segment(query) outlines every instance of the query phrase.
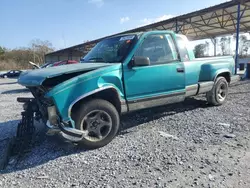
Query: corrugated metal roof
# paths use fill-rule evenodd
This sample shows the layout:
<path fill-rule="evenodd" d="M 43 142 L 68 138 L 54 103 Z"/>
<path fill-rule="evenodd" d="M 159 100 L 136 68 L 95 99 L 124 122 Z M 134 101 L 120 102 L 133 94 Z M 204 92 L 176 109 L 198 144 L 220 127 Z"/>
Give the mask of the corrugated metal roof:
<path fill-rule="evenodd" d="M 78 51 L 84 53 L 88 52 L 95 44 L 101 40 L 115 35 L 122 34 L 137 32 L 142 32 L 154 30 L 172 30 L 176 32 L 181 33 L 187 36 L 191 40 L 196 40 L 208 38 L 212 38 L 223 35 L 228 34 L 233 34 L 236 32 L 237 18 L 237 12 L 239 2 L 240 4 L 240 12 L 241 18 L 240 27 L 240 31 L 245 32 L 250 31 L 250 0 L 234 0 L 200 10 L 158 22 L 126 31 L 116 34 L 108 36 L 84 43 L 74 46 L 53 52 L 46 55 L 47 56 Z"/>

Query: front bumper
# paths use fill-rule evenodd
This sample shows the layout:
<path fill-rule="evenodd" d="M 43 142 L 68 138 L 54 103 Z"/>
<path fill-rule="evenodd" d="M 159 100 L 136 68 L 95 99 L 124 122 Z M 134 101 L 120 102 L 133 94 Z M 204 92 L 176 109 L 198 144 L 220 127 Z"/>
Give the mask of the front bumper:
<path fill-rule="evenodd" d="M 64 125 L 64 123 L 60 123 L 58 127 L 59 127 L 59 128 L 62 132 L 62 136 L 67 139 L 71 141 L 77 142 L 82 140 L 83 137 L 85 133 L 83 131 L 73 128 L 69 127 Z"/>
<path fill-rule="evenodd" d="M 74 141 L 78 141 L 82 139 L 83 135 L 84 132 L 74 128 L 71 127 L 73 127 L 70 123 L 66 123 L 62 121 L 61 120 L 59 116 L 57 115 L 57 111 L 55 106 L 50 106 L 48 107 L 47 108 L 48 117 L 47 126 L 50 128 L 54 129 L 58 129 L 59 128 L 62 132 L 64 137 L 69 140 Z"/>
<path fill-rule="evenodd" d="M 77 142 L 81 140 L 82 140 L 83 137 L 85 133 L 83 131 L 73 128 L 70 125 L 70 123 L 66 123 L 61 121 L 59 117 L 55 114 L 55 109 L 54 111 L 53 107 L 48 107 L 47 112 L 48 110 L 48 116 L 42 118 L 46 118 L 48 119 L 46 124 L 48 128 L 53 129 L 58 129 L 62 132 L 62 136 L 67 139 L 71 141 Z M 32 102 L 33 106 L 32 107 L 33 112 L 38 112 L 39 110 L 39 108 L 35 98 L 17 98 L 17 101 L 21 103 L 24 103 L 24 110 L 26 110 L 25 107 L 28 102 Z M 56 120 L 55 118 L 56 115 Z"/>
<path fill-rule="evenodd" d="M 49 121 L 49 119 L 46 124 L 50 131 L 49 130 L 48 134 L 51 134 L 51 130 L 53 135 L 56 132 L 61 132 L 63 137 L 67 139 L 68 140 L 76 142 L 80 141 L 84 135 L 84 132 L 74 128 L 70 127 L 65 123 L 61 122 L 57 122 L 59 123 L 56 125 L 52 125 Z"/>

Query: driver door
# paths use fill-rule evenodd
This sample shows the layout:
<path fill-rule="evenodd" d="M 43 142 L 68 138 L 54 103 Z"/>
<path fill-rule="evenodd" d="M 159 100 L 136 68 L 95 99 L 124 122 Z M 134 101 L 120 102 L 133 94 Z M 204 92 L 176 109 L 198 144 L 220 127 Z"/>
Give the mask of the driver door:
<path fill-rule="evenodd" d="M 184 64 L 178 58 L 176 47 L 170 34 L 153 34 L 146 37 L 142 43 L 135 52 L 134 56 L 148 57 L 150 61 L 150 65 L 146 66 L 133 66 L 130 69 L 128 66 L 124 66 L 124 78 L 127 101 L 128 101 L 129 110 L 134 110 L 156 106 L 172 103 L 183 101 L 185 97 L 185 83 Z"/>

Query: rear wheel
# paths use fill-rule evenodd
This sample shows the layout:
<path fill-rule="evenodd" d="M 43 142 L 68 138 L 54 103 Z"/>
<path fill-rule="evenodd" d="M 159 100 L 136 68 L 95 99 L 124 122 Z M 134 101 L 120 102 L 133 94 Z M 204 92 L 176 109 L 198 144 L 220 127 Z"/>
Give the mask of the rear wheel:
<path fill-rule="evenodd" d="M 93 149 L 101 147 L 107 145 L 116 135 L 119 129 L 120 121 L 119 115 L 116 109 L 112 104 L 107 101 L 99 99 L 94 99 L 83 104 L 78 111 L 74 116 L 75 124 L 76 128 L 83 131 L 84 135 L 82 140 L 78 143 L 89 149 Z"/>
<path fill-rule="evenodd" d="M 228 84 L 227 80 L 223 77 L 218 77 L 215 82 L 213 87 L 212 90 L 206 93 L 206 96 L 208 103 L 213 105 L 217 106 L 221 105 L 225 103 L 228 95 Z"/>

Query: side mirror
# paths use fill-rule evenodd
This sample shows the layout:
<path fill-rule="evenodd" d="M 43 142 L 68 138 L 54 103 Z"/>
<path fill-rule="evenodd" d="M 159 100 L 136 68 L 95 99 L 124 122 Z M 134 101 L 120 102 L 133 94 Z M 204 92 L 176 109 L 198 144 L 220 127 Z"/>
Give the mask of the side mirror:
<path fill-rule="evenodd" d="M 139 56 L 135 56 L 134 58 L 133 65 L 136 66 L 149 66 L 150 64 L 150 59 L 147 57 Z"/>

